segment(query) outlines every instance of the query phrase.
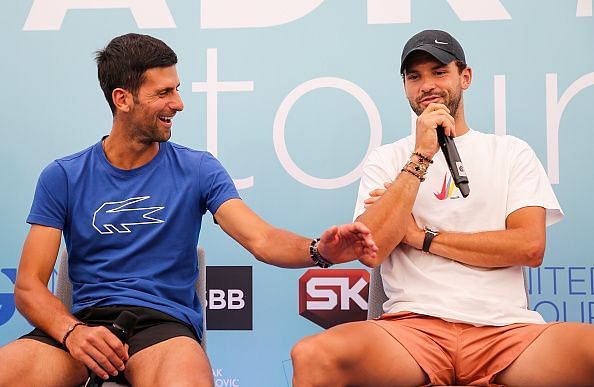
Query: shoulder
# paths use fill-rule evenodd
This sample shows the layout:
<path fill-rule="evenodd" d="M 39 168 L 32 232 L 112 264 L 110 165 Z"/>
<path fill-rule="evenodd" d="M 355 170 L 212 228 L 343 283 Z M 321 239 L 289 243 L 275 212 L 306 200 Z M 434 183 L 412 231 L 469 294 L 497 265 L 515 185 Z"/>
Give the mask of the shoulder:
<path fill-rule="evenodd" d="M 390 143 L 381 145 L 373 150 L 373 153 L 380 155 L 391 155 L 395 153 L 407 153 L 414 149 L 414 144 L 415 140 L 413 134 L 408 136 L 397 140 L 397 141 Z"/>
<path fill-rule="evenodd" d="M 172 153 L 179 157 L 185 158 L 186 159 L 201 162 L 205 159 L 216 159 L 210 152 L 202 150 L 198 150 L 182 145 L 172 142 L 168 141 L 168 142 L 162 144 L 167 147 L 167 151 Z"/>
<path fill-rule="evenodd" d="M 500 135 L 489 133 L 485 133 L 473 130 L 472 135 L 476 141 L 484 142 L 494 144 L 492 145 L 502 147 L 525 148 L 530 148 L 527 142 L 515 136 L 506 134 L 507 135 Z"/>
<path fill-rule="evenodd" d="M 74 169 L 80 169 L 81 167 L 90 156 L 92 153 L 93 147 L 97 145 L 95 144 L 75 153 L 56 159 L 47 165 L 43 170 L 41 176 L 50 176 L 53 178 L 64 177 L 70 171 Z"/>
<path fill-rule="evenodd" d="M 382 145 L 376 148 L 372 151 L 368 157 L 369 161 L 379 161 L 390 162 L 394 160 L 399 160 L 403 158 L 408 158 L 413 151 L 414 147 L 415 140 L 413 135 L 409 135 L 394 142 Z"/>
<path fill-rule="evenodd" d="M 193 149 L 189 147 L 168 141 L 163 145 L 167 147 L 166 151 L 179 161 L 179 165 L 183 168 L 189 167 L 194 168 L 211 170 L 212 169 L 224 169 L 219 160 L 211 153 L 207 151 Z"/>
<path fill-rule="evenodd" d="M 469 145 L 474 149 L 480 149 L 485 152 L 512 160 L 522 155 L 533 155 L 534 151 L 526 141 L 513 135 L 500 135 L 489 133 L 489 134 L 476 131 L 473 131 L 471 141 L 469 141 Z"/>
<path fill-rule="evenodd" d="M 65 166 L 71 165 L 85 160 L 90 157 L 93 151 L 93 148 L 97 146 L 97 144 L 94 144 L 82 150 L 72 154 L 56 159 L 55 163 Z"/>

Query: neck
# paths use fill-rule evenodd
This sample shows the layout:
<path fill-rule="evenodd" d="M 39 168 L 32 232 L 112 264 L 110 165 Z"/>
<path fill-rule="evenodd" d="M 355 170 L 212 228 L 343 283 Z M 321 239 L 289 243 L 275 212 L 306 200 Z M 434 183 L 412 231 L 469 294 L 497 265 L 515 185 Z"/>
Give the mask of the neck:
<path fill-rule="evenodd" d="M 143 143 L 127 135 L 128 131 L 121 130 L 114 125 L 109 136 L 103 140 L 103 150 L 108 161 L 114 166 L 120 169 L 127 170 L 138 168 L 148 163 L 157 155 L 160 146 L 158 142 L 147 143 Z"/>
<path fill-rule="evenodd" d="M 464 107 L 463 101 L 462 100 L 455 115 L 454 119 L 455 121 L 455 125 L 456 137 L 466 134 L 469 130 L 469 128 L 465 120 Z"/>

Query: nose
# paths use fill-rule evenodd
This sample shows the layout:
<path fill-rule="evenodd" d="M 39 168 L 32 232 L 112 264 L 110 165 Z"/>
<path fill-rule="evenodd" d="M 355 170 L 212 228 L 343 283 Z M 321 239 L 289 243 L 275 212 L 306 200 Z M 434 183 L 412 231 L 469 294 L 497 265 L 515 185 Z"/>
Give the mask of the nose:
<path fill-rule="evenodd" d="M 432 78 L 426 77 L 423 81 L 421 85 L 421 92 L 426 93 L 431 91 L 436 88 L 435 83 Z"/>
<path fill-rule="evenodd" d="M 184 107 L 184 104 L 178 91 L 176 90 L 174 93 L 173 99 L 170 106 L 171 108 L 172 109 L 176 111 L 182 111 Z"/>

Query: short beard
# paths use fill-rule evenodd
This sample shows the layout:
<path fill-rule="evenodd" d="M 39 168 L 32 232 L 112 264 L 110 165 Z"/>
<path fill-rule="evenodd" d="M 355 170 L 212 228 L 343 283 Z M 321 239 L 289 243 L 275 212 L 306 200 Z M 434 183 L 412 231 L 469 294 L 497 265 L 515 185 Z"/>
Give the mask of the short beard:
<path fill-rule="evenodd" d="M 460 89 L 458 94 L 453 96 L 454 97 L 445 103 L 446 107 L 448 108 L 450 112 L 449 114 L 453 117 L 455 117 L 460 103 L 462 93 Z M 411 108 L 418 117 L 424 112 L 424 109 L 421 109 L 420 105 L 413 101 L 409 100 L 409 104 Z M 426 96 L 424 95 L 419 98 L 420 100 Z"/>

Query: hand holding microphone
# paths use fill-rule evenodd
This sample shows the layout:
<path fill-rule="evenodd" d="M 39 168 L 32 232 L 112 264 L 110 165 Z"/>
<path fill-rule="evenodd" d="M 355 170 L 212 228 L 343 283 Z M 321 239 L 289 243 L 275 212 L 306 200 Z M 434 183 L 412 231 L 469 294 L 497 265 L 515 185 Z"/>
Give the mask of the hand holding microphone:
<path fill-rule="evenodd" d="M 130 334 L 136 325 L 138 318 L 135 314 L 127 311 L 122 311 L 118 316 L 112 325 L 109 329 L 122 343 L 122 344 L 126 344 L 130 335 Z M 92 373 L 83 387 L 98 387 L 102 385 L 105 380 L 95 373 Z"/>
<path fill-rule="evenodd" d="M 463 197 L 469 196 L 469 181 L 453 139 L 447 135 L 445 125 L 449 128 L 448 134 L 455 135 L 455 125 L 453 117 L 449 114 L 449 110 L 445 105 L 431 102 L 417 120 L 417 142 L 416 147 L 424 150 L 420 152 L 430 158 L 440 149 L 441 149 L 455 184 L 460 191 Z M 435 136 L 437 136 L 437 140 L 435 143 Z"/>

